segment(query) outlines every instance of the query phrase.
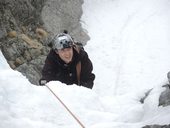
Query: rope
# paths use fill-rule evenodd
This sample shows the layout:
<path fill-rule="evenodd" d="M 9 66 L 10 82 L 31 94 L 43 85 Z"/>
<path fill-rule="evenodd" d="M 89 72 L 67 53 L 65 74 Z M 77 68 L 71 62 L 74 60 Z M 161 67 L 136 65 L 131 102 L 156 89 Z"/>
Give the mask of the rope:
<path fill-rule="evenodd" d="M 64 107 L 72 116 L 78 123 L 82 128 L 86 128 L 85 127 L 80 121 L 69 109 L 62 101 L 50 88 L 46 85 L 46 86 L 48 89 L 58 100 Z"/>

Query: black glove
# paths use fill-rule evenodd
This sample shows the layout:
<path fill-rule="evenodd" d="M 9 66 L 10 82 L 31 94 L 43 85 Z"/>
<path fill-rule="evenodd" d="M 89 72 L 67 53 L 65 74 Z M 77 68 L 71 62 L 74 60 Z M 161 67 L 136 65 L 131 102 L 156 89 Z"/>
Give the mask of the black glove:
<path fill-rule="evenodd" d="M 45 86 L 47 82 L 48 81 L 44 79 L 40 79 L 39 82 L 40 87 L 41 86 Z"/>

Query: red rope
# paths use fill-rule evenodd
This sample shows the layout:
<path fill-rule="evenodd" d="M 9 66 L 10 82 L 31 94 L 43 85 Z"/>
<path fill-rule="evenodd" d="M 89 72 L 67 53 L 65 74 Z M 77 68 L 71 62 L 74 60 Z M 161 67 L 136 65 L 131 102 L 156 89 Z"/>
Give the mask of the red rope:
<path fill-rule="evenodd" d="M 48 89 L 58 100 L 64 107 L 72 116 L 79 124 L 82 128 L 86 128 L 85 127 L 80 121 L 69 109 L 62 101 L 50 88 L 46 85 L 46 86 Z"/>

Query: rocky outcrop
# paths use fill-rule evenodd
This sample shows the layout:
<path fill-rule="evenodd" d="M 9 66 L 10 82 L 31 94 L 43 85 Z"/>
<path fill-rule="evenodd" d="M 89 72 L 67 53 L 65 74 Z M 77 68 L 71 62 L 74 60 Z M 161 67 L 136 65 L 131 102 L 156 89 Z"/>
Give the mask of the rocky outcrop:
<path fill-rule="evenodd" d="M 141 128 L 170 128 L 170 125 L 147 125 L 143 127 Z"/>
<path fill-rule="evenodd" d="M 161 87 L 166 89 L 161 93 L 161 94 L 159 98 L 159 102 L 158 107 L 160 106 L 165 107 L 170 105 L 170 73 L 169 71 L 167 74 L 168 81 L 169 83 L 166 84 Z M 155 124 L 153 125 L 147 125 L 141 128 L 170 128 L 170 124 L 162 125 Z M 142 99 L 141 97 L 140 101 L 142 103 L 144 103 L 145 100 L 148 96 L 152 90 L 151 88 L 149 91 L 148 89 L 148 93 L 147 91 L 145 95 Z"/>
<path fill-rule="evenodd" d="M 165 88 L 165 91 L 162 92 L 159 99 L 159 106 L 161 106 L 165 107 L 169 105 L 170 105 L 170 73 L 169 71 L 167 74 L 168 81 L 169 83 L 166 84 L 161 87 Z"/>
<path fill-rule="evenodd" d="M 73 35 L 75 39 L 84 43 L 89 39 L 86 34 L 82 29 L 80 22 L 80 19 L 83 12 L 82 13 L 82 8 L 83 0 L 50 0 L 48 1 L 47 1 L 43 8 L 42 13 L 42 15 L 41 15 L 44 22 L 44 26 L 50 31 L 56 33 L 57 33 L 64 30 L 62 29 L 65 28 Z"/>
<path fill-rule="evenodd" d="M 44 65 L 44 61 L 50 49 L 48 45 L 52 37 L 56 34 L 63 31 L 65 28 L 76 40 L 85 44 L 89 38 L 82 28 L 80 23 L 80 19 L 82 14 L 82 8 L 83 0 L 23 0 L 1 0 L 0 3 L 0 47 L 2 52 L 11 68 L 19 71 L 28 78 L 30 82 L 34 84 L 38 84 L 38 80 L 40 79 L 42 66 Z"/>
<path fill-rule="evenodd" d="M 165 107 L 169 105 L 170 105 L 170 85 L 168 84 L 167 84 L 163 86 L 165 89 L 166 90 L 162 92 L 159 98 L 159 106 L 161 106 Z"/>

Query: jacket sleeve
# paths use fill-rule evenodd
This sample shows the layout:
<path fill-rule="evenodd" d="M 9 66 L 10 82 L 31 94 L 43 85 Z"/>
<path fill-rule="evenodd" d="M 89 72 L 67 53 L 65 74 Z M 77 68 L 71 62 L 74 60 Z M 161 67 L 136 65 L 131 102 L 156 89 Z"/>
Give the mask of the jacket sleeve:
<path fill-rule="evenodd" d="M 56 71 L 53 69 L 55 69 L 54 66 L 55 64 L 54 63 L 48 55 L 47 58 L 46 58 L 44 66 L 42 70 L 42 77 L 39 82 L 39 84 L 41 80 L 45 80 L 47 82 L 51 81 L 56 79 Z"/>
<path fill-rule="evenodd" d="M 80 80 L 81 78 L 81 83 L 79 83 L 83 86 L 88 87 L 86 88 L 91 88 L 92 90 L 93 86 L 94 82 L 93 82 L 95 78 L 95 75 L 92 73 L 93 67 L 92 63 L 88 56 L 86 52 L 84 51 L 86 53 L 82 53 L 84 54 L 81 60 L 81 76 Z"/>

